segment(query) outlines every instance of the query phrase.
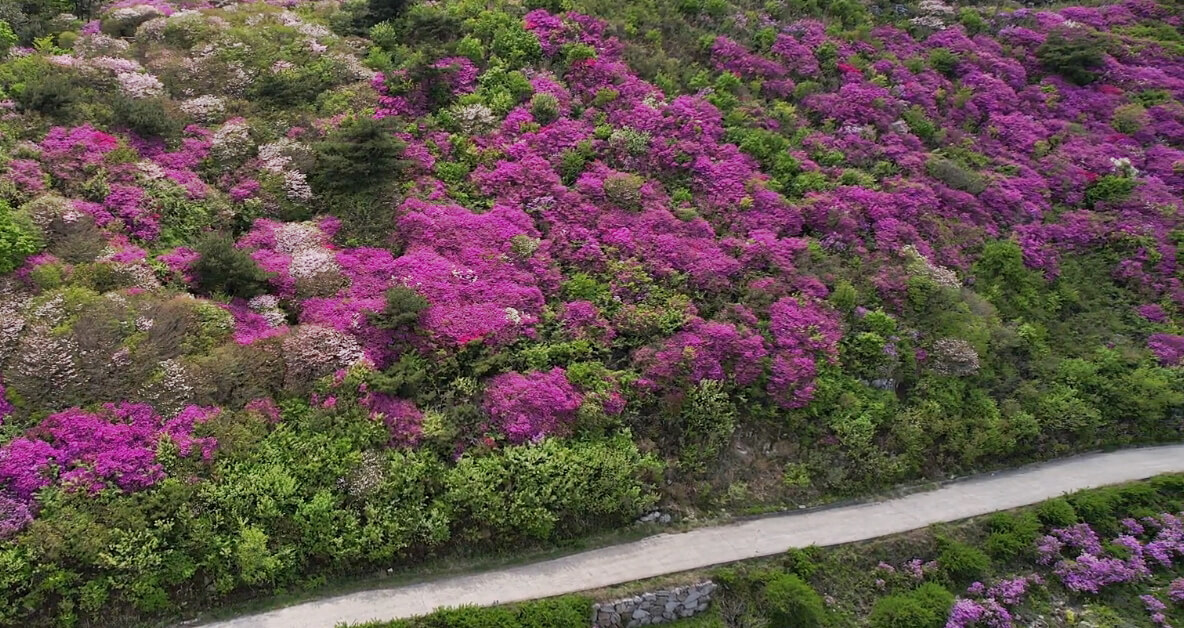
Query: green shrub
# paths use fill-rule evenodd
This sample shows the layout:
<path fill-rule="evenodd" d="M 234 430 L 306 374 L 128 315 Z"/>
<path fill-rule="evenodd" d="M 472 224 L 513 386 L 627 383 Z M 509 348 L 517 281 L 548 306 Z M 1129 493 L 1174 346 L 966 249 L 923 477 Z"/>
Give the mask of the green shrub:
<path fill-rule="evenodd" d="M 631 173 L 619 173 L 608 176 L 603 183 L 603 188 L 606 199 L 611 203 L 623 209 L 639 212 L 642 208 L 642 200 L 641 189 L 645 182 L 641 176 Z"/>
<path fill-rule="evenodd" d="M 336 193 L 365 190 L 376 187 L 397 177 L 404 164 L 401 157 L 404 146 L 393 134 L 393 129 L 389 121 L 375 119 L 369 116 L 355 116 L 313 146 L 316 165 L 309 183 L 316 193 Z"/>
<path fill-rule="evenodd" d="M 431 304 L 414 289 L 403 286 L 394 286 L 385 292 L 386 306 L 382 312 L 374 314 L 370 318 L 372 324 L 384 329 L 400 329 L 414 326 L 419 320 L 421 313 Z"/>
<path fill-rule="evenodd" d="M 403 13 L 407 4 L 407 0 L 368 0 L 366 20 L 371 24 L 376 24 L 400 17 Z"/>
<path fill-rule="evenodd" d="M 936 156 L 929 159 L 926 163 L 926 171 L 929 175 L 954 189 L 977 195 L 981 193 L 986 189 L 987 183 L 983 176 L 964 167 L 952 160 Z"/>
<path fill-rule="evenodd" d="M 1036 509 L 1036 515 L 1043 524 L 1050 527 L 1067 527 L 1077 523 L 1077 514 L 1072 505 L 1065 498 L 1057 498 L 1041 503 Z"/>
<path fill-rule="evenodd" d="M 924 109 L 919 106 L 915 105 L 902 112 L 902 118 L 907 124 L 911 132 L 928 144 L 935 144 L 939 139 L 939 127 L 926 116 Z"/>
<path fill-rule="evenodd" d="M 112 37 L 123 38 L 129 38 L 134 36 L 137 29 L 141 24 L 159 15 L 159 14 L 151 12 L 143 12 L 130 14 L 126 17 L 110 17 L 102 20 L 100 28 L 101 32 Z"/>
<path fill-rule="evenodd" d="M 798 83 L 795 87 L 793 96 L 795 100 L 801 101 L 810 95 L 821 92 L 823 89 L 822 85 L 815 81 L 808 80 Z"/>
<path fill-rule="evenodd" d="M 803 548 L 790 548 L 783 557 L 785 568 L 790 572 L 799 576 L 804 579 L 809 579 L 821 566 L 817 563 L 821 556 L 821 549 L 814 545 Z"/>
<path fill-rule="evenodd" d="M 196 278 L 195 287 L 198 292 L 205 294 L 219 293 L 231 297 L 250 298 L 266 292 L 268 274 L 261 269 L 247 252 L 235 247 L 233 239 L 222 234 L 214 233 L 205 236 L 193 247 L 200 257 L 194 262 L 192 271 Z"/>
<path fill-rule="evenodd" d="M 1126 134 L 1132 134 L 1136 133 L 1149 123 L 1149 118 L 1144 105 L 1137 103 L 1130 103 L 1117 107 L 1114 111 L 1111 121 L 1111 125 L 1116 131 Z"/>
<path fill-rule="evenodd" d="M 331 86 L 327 76 L 317 66 L 307 65 L 276 71 L 261 72 L 251 85 L 251 96 L 253 100 L 274 109 L 286 109 L 306 107 L 317 101 L 318 96 L 327 91 Z"/>
<path fill-rule="evenodd" d="M 455 535 L 458 540 L 481 540 L 505 546 L 527 539 L 541 540 L 573 535 L 605 525 L 620 525 L 631 520 L 653 502 L 641 481 L 642 472 L 650 464 L 627 435 L 598 441 L 567 441 L 548 439 L 536 445 L 507 447 L 497 456 L 464 456 L 441 478 L 446 488 L 444 498 L 460 523 Z"/>
<path fill-rule="evenodd" d="M 0 274 L 11 272 L 21 265 L 26 257 L 40 250 L 42 246 L 41 236 L 35 225 L 22 214 L 16 212 L 4 201 L 0 199 Z"/>
<path fill-rule="evenodd" d="M 1151 90 L 1143 90 L 1132 95 L 1133 100 L 1144 107 L 1151 107 L 1168 103 L 1174 99 L 1169 91 L 1161 89 L 1153 89 Z"/>
<path fill-rule="evenodd" d="M 799 628 L 815 628 L 826 625 L 826 612 L 824 603 L 820 595 L 808 584 L 795 574 L 782 573 L 775 576 L 766 583 L 763 590 L 763 601 L 767 610 L 770 625 Z"/>
<path fill-rule="evenodd" d="M 943 587 L 934 583 L 925 583 L 912 592 L 881 597 L 876 603 L 868 618 L 869 628 L 944 628 L 948 613 L 954 602 L 954 595 Z"/>
<path fill-rule="evenodd" d="M 561 49 L 560 53 L 566 64 L 569 67 L 580 61 L 595 59 L 597 56 L 595 49 L 590 45 L 579 43 L 570 43 L 564 45 Z"/>
<path fill-rule="evenodd" d="M 564 150 L 561 154 L 559 169 L 562 181 L 567 185 L 573 184 L 585 168 L 588 163 L 594 159 L 595 153 L 591 142 L 582 141 L 574 148 Z"/>
<path fill-rule="evenodd" d="M 1083 29 L 1073 31 L 1055 30 L 1046 37 L 1045 41 L 1037 50 L 1036 56 L 1044 68 L 1051 72 L 1058 73 L 1070 81 L 1078 85 L 1086 85 L 1097 79 L 1107 47 L 1105 40 L 1099 34 Z"/>
<path fill-rule="evenodd" d="M 1045 295 L 1047 291 L 1047 282 L 1040 273 L 1029 268 L 1024 264 L 1022 251 L 1018 244 L 1010 240 L 987 242 L 979 258 L 972 267 L 976 292 L 990 301 L 1004 320 L 1022 318 L 1028 320 L 1041 320 L 1047 316 L 1044 310 Z"/>
<path fill-rule="evenodd" d="M 68 119 L 75 104 L 83 99 L 81 92 L 72 78 L 61 72 L 47 70 L 45 73 L 24 83 L 19 90 L 14 90 L 14 100 L 22 111 L 35 111 L 56 119 Z"/>
<path fill-rule="evenodd" d="M 991 531 L 983 543 L 983 549 L 991 556 L 1001 561 L 1007 562 L 1031 556 L 1034 552 L 1035 542 L 1042 530 L 1041 523 L 1032 512 L 1018 513 L 997 513 L 990 518 L 988 525 Z"/>
<path fill-rule="evenodd" d="M 139 98 L 117 97 L 111 102 L 115 125 L 129 130 L 144 138 L 175 138 L 180 136 L 183 128 L 183 118 L 179 111 L 173 110 L 168 99 L 162 98 Z"/>
<path fill-rule="evenodd" d="M 959 10 L 958 17 L 959 22 L 966 30 L 969 36 L 973 36 L 983 32 L 988 28 L 988 23 L 976 9 L 969 7 L 965 7 Z"/>
<path fill-rule="evenodd" d="M 688 393 L 680 413 L 682 432 L 680 443 L 680 461 L 690 470 L 706 470 L 712 460 L 716 460 L 730 442 L 735 426 L 737 411 L 721 381 L 706 379 L 696 384 Z"/>
<path fill-rule="evenodd" d="M 559 108 L 560 104 L 558 99 L 554 94 L 540 92 L 535 94 L 531 97 L 530 106 L 531 113 L 535 120 L 540 124 L 547 124 L 557 119 L 560 113 Z"/>
<path fill-rule="evenodd" d="M 0 20 L 0 57 L 6 56 L 9 50 L 18 42 L 18 38 L 12 28 L 7 21 Z"/>
<path fill-rule="evenodd" d="M 1085 202 L 1091 206 L 1100 202 L 1110 203 L 1121 202 L 1127 198 L 1137 185 L 1137 181 L 1133 178 L 1114 174 L 1108 174 L 1100 177 L 1087 187 L 1085 191 Z"/>
<path fill-rule="evenodd" d="M 518 607 L 517 625 L 523 628 L 537 628 L 582 627 L 586 625 L 591 614 L 591 602 L 586 598 L 575 596 L 564 596 L 525 604 Z"/>
<path fill-rule="evenodd" d="M 425 616 L 388 622 L 376 622 L 364 624 L 358 628 L 582 628 L 588 624 L 591 613 L 591 601 L 583 597 L 571 595 L 511 605 L 487 607 L 467 606 L 456 608 L 441 609 Z"/>
<path fill-rule="evenodd" d="M 962 542 L 950 539 L 939 539 L 940 551 L 937 560 L 939 566 L 943 574 L 956 584 L 965 584 L 979 579 L 986 574 L 990 566 L 990 559 L 982 550 Z"/>
<path fill-rule="evenodd" d="M 936 71 L 946 76 L 953 76 L 957 68 L 957 65 L 960 60 L 959 56 L 948 49 L 943 47 L 938 47 L 931 50 L 928 57 L 929 65 Z"/>

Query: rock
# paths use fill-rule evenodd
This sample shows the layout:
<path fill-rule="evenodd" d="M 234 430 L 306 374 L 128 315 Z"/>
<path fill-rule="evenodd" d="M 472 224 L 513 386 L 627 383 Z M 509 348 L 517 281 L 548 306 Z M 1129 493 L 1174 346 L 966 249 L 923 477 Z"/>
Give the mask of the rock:
<path fill-rule="evenodd" d="M 669 524 L 673 518 L 668 514 L 662 514 L 659 519 L 659 523 L 664 524 Z"/>
<path fill-rule="evenodd" d="M 644 609 L 639 608 L 632 613 L 632 618 L 636 620 L 640 620 L 649 616 L 651 614 Z"/>

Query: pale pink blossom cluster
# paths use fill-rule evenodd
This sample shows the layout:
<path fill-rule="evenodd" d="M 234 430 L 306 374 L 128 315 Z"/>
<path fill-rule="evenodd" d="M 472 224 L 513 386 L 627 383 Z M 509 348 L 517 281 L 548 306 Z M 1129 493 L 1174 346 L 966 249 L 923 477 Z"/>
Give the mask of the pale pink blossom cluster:
<path fill-rule="evenodd" d="M 123 72 L 116 75 L 120 90 L 128 97 L 139 99 L 162 96 L 164 92 L 164 84 L 152 74 Z"/>
<path fill-rule="evenodd" d="M 207 123 L 216 121 L 225 113 L 226 103 L 224 98 L 208 94 L 182 101 L 179 108 L 185 113 L 191 116 L 198 121 Z"/>

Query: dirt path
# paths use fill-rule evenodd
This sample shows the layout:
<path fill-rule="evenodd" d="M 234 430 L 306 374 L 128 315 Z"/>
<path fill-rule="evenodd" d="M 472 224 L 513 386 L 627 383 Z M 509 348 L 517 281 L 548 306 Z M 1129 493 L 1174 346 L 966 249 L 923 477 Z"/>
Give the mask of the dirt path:
<path fill-rule="evenodd" d="M 1072 491 L 1142 479 L 1168 472 L 1184 472 L 1184 444 L 1080 456 L 1020 469 L 972 477 L 932 490 L 890 500 L 762 518 L 675 534 L 661 534 L 635 542 L 598 549 L 543 562 L 388 589 L 373 590 L 297 604 L 289 607 L 212 624 L 210 628 L 332 628 L 335 624 L 400 618 L 428 613 L 439 607 L 467 604 L 488 605 L 554 596 L 782 552 L 792 547 L 833 545 L 878 537 L 1036 503 Z"/>

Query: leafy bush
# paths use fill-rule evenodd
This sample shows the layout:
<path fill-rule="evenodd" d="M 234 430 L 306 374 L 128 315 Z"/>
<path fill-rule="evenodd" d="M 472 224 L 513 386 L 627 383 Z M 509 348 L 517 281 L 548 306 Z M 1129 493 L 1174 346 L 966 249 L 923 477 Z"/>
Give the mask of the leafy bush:
<path fill-rule="evenodd" d="M 388 329 L 400 329 L 410 327 L 417 323 L 421 314 L 430 304 L 425 298 L 413 289 L 402 286 L 394 286 L 385 292 L 386 306 L 382 312 L 371 316 L 371 322 L 377 326 Z"/>
<path fill-rule="evenodd" d="M 1066 500 L 1062 498 L 1058 498 L 1041 503 L 1036 510 L 1036 515 L 1042 523 L 1050 527 L 1067 527 L 1077 523 L 1077 515 L 1072 505 Z"/>
<path fill-rule="evenodd" d="M 953 76 L 956 70 L 958 62 L 960 61 L 959 57 L 947 48 L 938 47 L 931 50 L 928 58 L 930 66 L 936 71 L 947 76 Z"/>
<path fill-rule="evenodd" d="M 0 20 L 0 57 L 7 55 L 8 51 L 19 41 L 17 36 L 8 22 Z"/>
<path fill-rule="evenodd" d="M 308 65 L 272 71 L 261 72 L 259 76 L 251 85 L 251 95 L 253 100 L 263 103 L 274 109 L 296 108 L 315 103 L 318 96 L 327 91 L 332 86 L 329 78 L 317 65 Z"/>
<path fill-rule="evenodd" d="M 75 81 L 65 73 L 47 70 L 40 76 L 32 78 L 14 91 L 14 100 L 22 110 L 38 112 L 50 117 L 60 119 L 68 119 L 72 114 L 72 109 L 83 97 Z"/>
<path fill-rule="evenodd" d="M 530 103 L 531 114 L 539 124 L 547 124 L 555 120 L 559 115 L 559 101 L 553 94 L 547 93 L 537 93 L 532 96 Z"/>
<path fill-rule="evenodd" d="M 11 272 L 22 264 L 26 257 L 35 253 L 42 247 L 41 237 L 35 225 L 30 222 L 27 217 L 16 212 L 4 201 L 0 199 L 0 274 Z"/>
<path fill-rule="evenodd" d="M 636 174 L 629 173 L 613 174 L 606 178 L 604 182 L 604 192 L 607 199 L 613 204 L 626 210 L 637 211 L 642 210 L 642 204 L 641 188 L 646 181 Z"/>
<path fill-rule="evenodd" d="M 1100 177 L 1086 188 L 1085 193 L 1086 202 L 1091 206 L 1100 202 L 1107 203 L 1121 202 L 1128 197 L 1138 184 L 1137 179 L 1119 175 L 1109 174 Z"/>
<path fill-rule="evenodd" d="M 683 432 L 680 453 L 681 462 L 690 470 L 707 470 L 710 461 L 716 460 L 730 442 L 735 426 L 737 411 L 722 383 L 715 380 L 702 380 L 690 391 L 681 411 L 680 420 Z"/>
<path fill-rule="evenodd" d="M 1107 50 L 1107 43 L 1099 34 L 1086 29 L 1076 29 L 1071 31 L 1055 30 L 1050 33 L 1036 52 L 1037 59 L 1047 70 L 1060 74 L 1070 81 L 1078 85 L 1086 85 L 1096 80 Z"/>
<path fill-rule="evenodd" d="M 991 516 L 988 526 L 991 531 L 983 543 L 983 549 L 992 557 L 1005 562 L 1028 557 L 1034 554 L 1035 543 L 1042 530 L 1040 520 L 1032 513 L 1026 512 L 1021 514 L 999 513 Z"/>
<path fill-rule="evenodd" d="M 167 100 L 156 98 L 139 98 L 117 97 L 112 104 L 114 125 L 131 131 L 144 138 L 176 138 L 180 136 L 183 126 L 183 120 L 179 112 L 171 109 Z"/>
<path fill-rule="evenodd" d="M 235 247 L 233 240 L 225 235 L 214 233 L 205 236 L 193 247 L 199 256 L 193 267 L 192 272 L 196 278 L 195 288 L 203 294 L 221 294 L 232 297 L 250 298 L 266 292 L 268 276 L 246 252 Z"/>
<path fill-rule="evenodd" d="M 907 593 L 886 596 L 877 600 L 868 618 L 868 625 L 872 628 L 941 628 L 945 626 L 948 613 L 954 601 L 954 594 L 936 583 L 924 583 L 915 590 Z"/>
<path fill-rule="evenodd" d="M 366 20 L 369 24 L 376 24 L 399 18 L 403 13 L 407 5 L 407 0 L 368 0 Z"/>
<path fill-rule="evenodd" d="M 314 144 L 315 168 L 309 183 L 317 193 L 337 193 L 374 187 L 396 176 L 404 164 L 401 160 L 403 144 L 393 136 L 393 129 L 389 123 L 366 116 L 357 116 L 348 120 L 321 141 Z"/>
<path fill-rule="evenodd" d="M 981 194 L 986 188 L 987 182 L 982 176 L 969 170 L 952 160 L 939 157 L 934 157 L 926 162 L 926 171 L 929 175 L 954 189 L 963 191 L 972 194 Z"/>
<path fill-rule="evenodd" d="M 948 539 L 939 539 L 940 550 L 937 560 L 943 574 L 956 584 L 967 584 L 980 578 L 987 573 L 991 563 L 989 557 L 981 550 L 975 547 L 959 541 Z"/>
<path fill-rule="evenodd" d="M 773 577 L 764 584 L 763 597 L 772 626 L 791 626 L 805 628 L 818 628 L 827 624 L 827 617 L 824 603 L 820 595 L 808 584 L 795 574 L 782 573 Z"/>

